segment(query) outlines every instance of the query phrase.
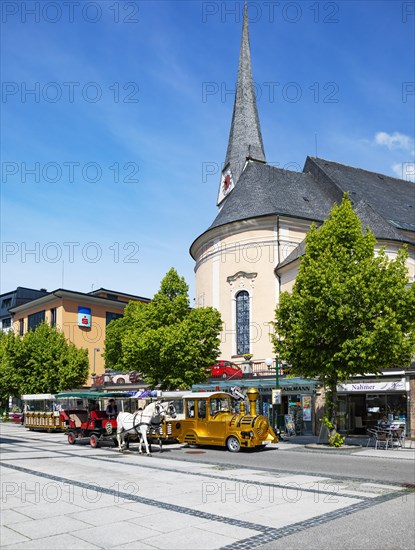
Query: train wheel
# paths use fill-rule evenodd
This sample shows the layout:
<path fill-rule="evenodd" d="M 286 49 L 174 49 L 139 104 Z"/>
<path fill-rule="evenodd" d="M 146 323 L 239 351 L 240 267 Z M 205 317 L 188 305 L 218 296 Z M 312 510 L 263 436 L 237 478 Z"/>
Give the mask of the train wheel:
<path fill-rule="evenodd" d="M 73 432 L 69 432 L 67 436 L 68 444 L 73 445 L 75 444 L 76 440 L 75 434 Z"/>
<path fill-rule="evenodd" d="M 99 440 L 97 436 L 94 434 L 93 433 L 90 437 L 90 446 L 93 448 L 98 448 L 100 444 L 99 445 Z"/>
<path fill-rule="evenodd" d="M 231 436 L 227 439 L 226 444 L 227 448 L 230 452 L 234 452 L 235 453 L 239 452 L 241 447 L 240 444 L 239 440 L 235 436 Z"/>

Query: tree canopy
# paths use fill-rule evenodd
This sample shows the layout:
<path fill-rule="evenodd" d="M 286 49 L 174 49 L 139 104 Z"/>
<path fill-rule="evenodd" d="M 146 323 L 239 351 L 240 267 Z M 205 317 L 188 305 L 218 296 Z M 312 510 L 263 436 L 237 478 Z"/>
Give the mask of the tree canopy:
<path fill-rule="evenodd" d="M 389 259 L 383 247 L 375 254 L 376 239 L 367 227 L 363 233 L 360 221 L 346 194 L 340 206 L 335 205 L 328 218 L 320 228 L 312 227 L 306 238 L 306 252 L 301 260 L 298 275 L 291 294 L 283 292 L 276 310 L 275 333 L 274 341 L 276 353 L 291 365 L 293 374 L 318 378 L 332 390 L 329 405 L 329 416 L 335 421 L 337 383 L 358 374 L 375 373 L 388 367 L 409 365 L 415 350 L 415 285 L 410 286 L 406 264 L 408 254 L 405 247 L 401 248 L 394 259 Z"/>
<path fill-rule="evenodd" d="M 63 333 L 42 322 L 35 330 L 27 332 L 23 337 L 16 335 L 11 332 L 0 337 L 0 396 L 12 395 L 16 397 L 22 394 L 45 393 L 55 393 L 73 388 L 84 384 L 88 378 L 89 363 L 87 350 L 78 348 L 73 344 L 67 342 Z"/>
<path fill-rule="evenodd" d="M 108 325 L 104 354 L 106 367 L 116 370 L 127 371 L 135 370 L 141 372 L 145 380 L 153 387 L 160 385 L 161 389 L 172 389 L 190 388 L 192 384 L 205 381 L 207 368 L 214 364 L 219 353 L 220 340 L 219 335 L 222 324 L 219 312 L 213 308 L 204 308 L 190 309 L 188 294 L 188 286 L 183 278 L 172 267 L 163 279 L 159 290 L 149 304 L 130 302 L 125 309 L 124 317 L 113 321 Z"/>

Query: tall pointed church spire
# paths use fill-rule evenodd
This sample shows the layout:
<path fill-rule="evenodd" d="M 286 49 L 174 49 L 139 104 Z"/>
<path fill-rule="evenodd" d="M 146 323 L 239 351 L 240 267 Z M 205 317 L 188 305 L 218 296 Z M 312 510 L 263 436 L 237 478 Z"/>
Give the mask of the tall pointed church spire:
<path fill-rule="evenodd" d="M 224 168 L 222 174 L 218 197 L 218 205 L 221 203 L 237 182 L 243 170 L 248 157 L 257 160 L 265 162 L 265 156 L 259 120 L 256 102 L 254 86 L 252 75 L 247 5 L 245 2 L 237 85 L 232 120 Z"/>

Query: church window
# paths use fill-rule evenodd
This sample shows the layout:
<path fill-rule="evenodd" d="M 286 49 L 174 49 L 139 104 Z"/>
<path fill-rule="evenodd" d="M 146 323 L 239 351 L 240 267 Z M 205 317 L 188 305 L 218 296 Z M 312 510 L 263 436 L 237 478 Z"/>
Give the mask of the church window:
<path fill-rule="evenodd" d="M 250 325 L 250 303 L 248 291 L 240 291 L 236 297 L 236 327 L 237 349 L 237 355 L 242 355 L 250 352 L 249 323 Z"/>

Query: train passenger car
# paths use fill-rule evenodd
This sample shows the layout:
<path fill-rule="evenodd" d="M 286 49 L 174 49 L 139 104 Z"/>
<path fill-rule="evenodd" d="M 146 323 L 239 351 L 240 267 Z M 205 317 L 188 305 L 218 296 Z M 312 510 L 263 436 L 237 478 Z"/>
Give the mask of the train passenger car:
<path fill-rule="evenodd" d="M 22 400 L 24 404 L 24 426 L 30 430 L 57 431 L 65 429 L 65 426 L 60 414 L 60 408 L 54 395 L 50 394 L 27 394 L 22 396 Z"/>
<path fill-rule="evenodd" d="M 245 402 L 241 402 L 239 413 L 232 406 L 232 396 L 224 392 L 203 392 L 184 395 L 184 419 L 168 421 L 166 427 L 172 437 L 176 438 L 179 442 L 194 445 L 226 446 L 230 452 L 239 452 L 241 448 L 248 448 L 261 449 L 272 443 L 277 443 L 278 439 L 267 418 L 256 413 L 256 404 L 259 394 L 258 390 L 251 388 L 247 393 L 250 409 L 248 415 L 245 411 Z"/>

